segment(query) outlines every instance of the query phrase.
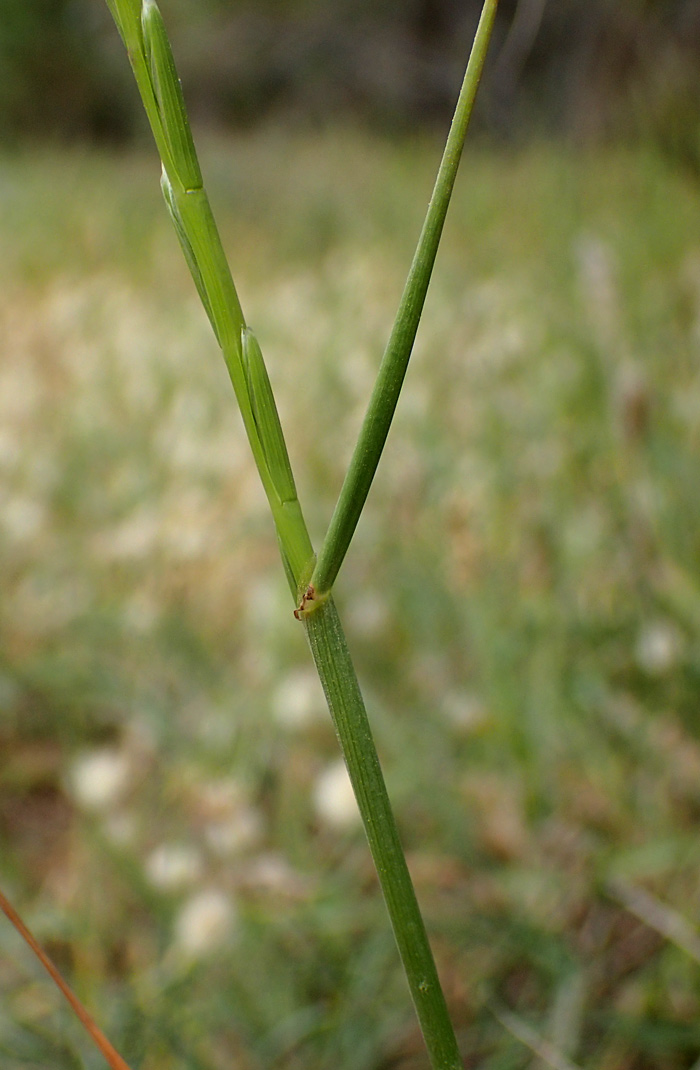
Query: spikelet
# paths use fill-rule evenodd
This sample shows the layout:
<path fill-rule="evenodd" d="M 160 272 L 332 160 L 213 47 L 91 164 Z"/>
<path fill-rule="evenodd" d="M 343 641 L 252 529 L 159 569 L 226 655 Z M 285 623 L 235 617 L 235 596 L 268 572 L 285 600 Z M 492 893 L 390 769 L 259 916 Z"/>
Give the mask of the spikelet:
<path fill-rule="evenodd" d="M 252 331 L 246 327 L 241 331 L 242 355 L 251 407 L 269 473 L 275 489 L 281 503 L 296 501 L 297 494 L 289 458 L 271 385 L 258 341 Z"/>
<path fill-rule="evenodd" d="M 170 180 L 164 166 L 161 178 L 161 187 L 164 198 L 181 247 L 201 301 L 209 319 L 217 340 L 221 345 L 221 338 L 202 273 L 191 243 L 180 215 Z"/>
<path fill-rule="evenodd" d="M 186 191 L 202 189 L 202 176 L 190 128 L 181 87 L 162 16 L 155 0 L 144 0 L 141 18 L 145 56 L 149 67 L 154 94 L 158 105 L 164 135 L 168 147 L 170 159 L 166 167 L 170 181 Z"/>
<path fill-rule="evenodd" d="M 124 43 L 130 54 L 142 50 L 141 9 L 141 0 L 106 0 L 107 4 Z"/>

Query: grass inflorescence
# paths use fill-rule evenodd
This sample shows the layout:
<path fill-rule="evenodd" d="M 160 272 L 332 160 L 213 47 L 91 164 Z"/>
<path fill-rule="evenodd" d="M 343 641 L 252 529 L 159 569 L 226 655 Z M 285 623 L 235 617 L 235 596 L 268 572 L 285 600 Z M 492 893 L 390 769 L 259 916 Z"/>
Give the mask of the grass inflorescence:
<path fill-rule="evenodd" d="M 494 22 L 498 0 L 485 0 L 433 193 L 394 326 L 359 439 L 358 444 L 317 562 L 298 496 L 274 395 L 259 343 L 245 320 L 204 182 L 190 128 L 181 87 L 165 26 L 155 0 L 107 0 L 126 50 L 161 161 L 161 189 L 189 271 L 228 370 L 253 458 L 270 508 L 286 577 L 296 606 L 294 617 L 302 620 L 362 822 L 431 1066 L 436 1070 L 457 1070 L 461 1063 L 458 1044 L 405 857 L 352 659 L 332 597 L 332 586 L 350 542 L 385 443 L 416 334 Z M 0 905 L 20 935 L 39 958 L 115 1070 L 125 1066 L 5 896 Z"/>

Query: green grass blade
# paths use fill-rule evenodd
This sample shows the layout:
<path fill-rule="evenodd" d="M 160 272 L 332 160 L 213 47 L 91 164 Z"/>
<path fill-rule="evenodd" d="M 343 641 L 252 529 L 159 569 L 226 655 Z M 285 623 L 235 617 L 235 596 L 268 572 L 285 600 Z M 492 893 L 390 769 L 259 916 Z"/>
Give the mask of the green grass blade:
<path fill-rule="evenodd" d="M 332 586 L 347 551 L 363 508 L 383 450 L 397 404 L 420 319 L 454 183 L 469 121 L 482 72 L 494 22 L 498 0 L 485 0 L 469 61 L 433 192 L 392 332 L 384 354 L 368 408 L 326 537 L 321 548 L 311 582 L 318 605 Z"/>

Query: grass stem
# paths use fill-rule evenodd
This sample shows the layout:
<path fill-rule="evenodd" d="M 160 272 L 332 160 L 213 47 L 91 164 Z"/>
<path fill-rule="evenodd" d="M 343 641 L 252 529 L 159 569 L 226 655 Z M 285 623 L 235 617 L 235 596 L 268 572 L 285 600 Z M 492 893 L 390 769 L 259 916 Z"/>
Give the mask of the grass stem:
<path fill-rule="evenodd" d="M 323 687 L 358 805 L 399 951 L 433 1070 L 460 1070 L 463 1066 L 421 914 L 405 858 L 381 769 L 366 710 L 342 627 L 333 599 L 328 597 L 317 610 L 304 618 L 307 637 Z"/>
<path fill-rule="evenodd" d="M 187 262 L 227 364 L 252 450 L 272 511 L 288 580 L 295 596 L 306 590 L 296 614 L 303 620 L 352 783 L 433 1070 L 459 1070 L 462 1062 L 391 807 L 362 697 L 338 615 L 329 592 L 353 534 L 386 439 L 418 325 L 495 16 L 497 0 L 486 0 L 456 111 L 418 247 L 361 434 L 315 574 L 318 597 L 309 581 L 314 554 L 299 504 L 272 391 L 259 346 L 246 324 L 203 183 L 175 66 L 163 22 L 154 0 L 144 0 L 139 22 L 136 0 L 107 0 L 126 45 L 163 164 L 163 193 Z"/>

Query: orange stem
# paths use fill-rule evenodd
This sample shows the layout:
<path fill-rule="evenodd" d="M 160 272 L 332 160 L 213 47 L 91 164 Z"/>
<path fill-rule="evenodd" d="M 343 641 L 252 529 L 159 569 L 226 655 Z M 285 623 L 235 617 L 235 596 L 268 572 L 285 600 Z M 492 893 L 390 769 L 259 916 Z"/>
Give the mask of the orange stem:
<path fill-rule="evenodd" d="M 34 953 L 62 993 L 108 1063 L 113 1070 L 130 1070 L 128 1065 L 115 1049 L 96 1024 L 86 1009 L 64 980 L 56 967 L 37 941 L 10 903 L 0 890 L 0 908 Z"/>

